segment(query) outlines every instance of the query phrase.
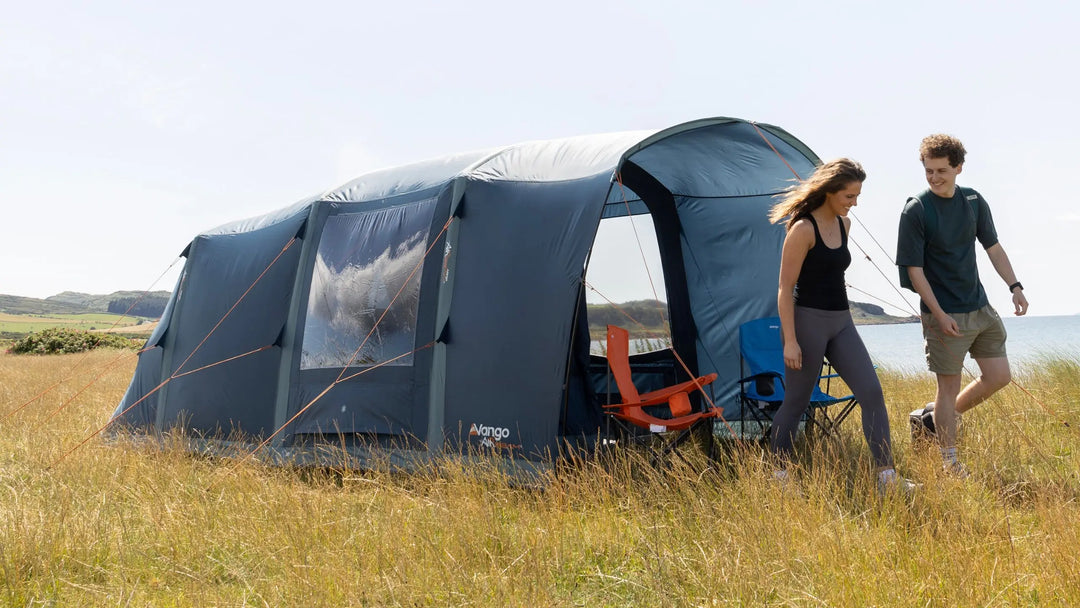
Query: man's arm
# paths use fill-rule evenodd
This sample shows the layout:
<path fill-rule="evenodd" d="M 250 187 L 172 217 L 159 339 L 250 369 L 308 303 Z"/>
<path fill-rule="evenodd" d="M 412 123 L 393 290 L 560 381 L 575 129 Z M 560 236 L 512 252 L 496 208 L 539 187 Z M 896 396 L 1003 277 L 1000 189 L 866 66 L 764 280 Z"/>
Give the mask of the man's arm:
<path fill-rule="evenodd" d="M 999 242 L 985 250 L 995 270 L 1007 285 L 1013 285 L 1018 282 L 1010 261 L 1005 251 Z M 1021 316 L 1027 313 L 1028 306 L 1028 302 L 1023 292 L 1023 288 L 1017 287 L 1012 290 L 1012 299 L 1014 306 L 1014 315 Z"/>
<path fill-rule="evenodd" d="M 938 323 L 941 330 L 947 335 L 957 337 L 961 336 L 957 322 L 941 308 L 926 277 L 922 267 L 907 266 L 907 271 L 913 287 Z"/>

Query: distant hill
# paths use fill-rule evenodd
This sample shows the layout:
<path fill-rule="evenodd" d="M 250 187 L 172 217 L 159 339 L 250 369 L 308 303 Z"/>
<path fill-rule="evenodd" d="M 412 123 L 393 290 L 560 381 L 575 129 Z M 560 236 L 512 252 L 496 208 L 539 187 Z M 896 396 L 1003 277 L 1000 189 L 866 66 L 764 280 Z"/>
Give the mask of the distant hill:
<path fill-rule="evenodd" d="M 100 295 L 66 291 L 43 299 L 31 298 L 0 294 L 0 311 L 11 314 L 34 315 L 51 314 L 111 313 L 123 314 L 134 302 L 136 307 L 131 309 L 130 315 L 149 318 L 159 318 L 171 294 L 167 291 L 156 291 L 147 293 L 134 291 L 121 291 Z"/>
<path fill-rule="evenodd" d="M 919 317 L 915 316 L 894 316 L 885 313 L 884 309 L 880 306 L 872 304 L 859 302 L 850 302 L 850 308 L 855 325 L 866 324 L 884 324 L 915 323 L 920 321 Z"/>
<path fill-rule="evenodd" d="M 85 307 L 60 301 L 56 302 L 48 300 L 0 294 L 0 312 L 12 314 L 77 314 L 87 312 Z"/>

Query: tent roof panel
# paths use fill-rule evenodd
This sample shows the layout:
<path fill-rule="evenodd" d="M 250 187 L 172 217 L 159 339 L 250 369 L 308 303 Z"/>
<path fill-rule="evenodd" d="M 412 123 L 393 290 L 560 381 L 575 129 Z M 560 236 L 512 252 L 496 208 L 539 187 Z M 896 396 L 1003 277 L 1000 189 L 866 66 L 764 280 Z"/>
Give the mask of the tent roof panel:
<path fill-rule="evenodd" d="M 201 233 L 200 236 L 210 236 L 245 233 L 262 229 L 288 220 L 301 213 L 307 215 L 307 208 L 319 197 L 309 197 L 287 207 L 264 214 L 227 223 Z"/>
<path fill-rule="evenodd" d="M 613 173 L 625 151 L 653 133 L 655 131 L 628 131 L 522 143 L 505 149 L 469 171 L 468 178 L 487 181 L 552 182 L 575 180 L 603 173 Z"/>
<path fill-rule="evenodd" d="M 500 148 L 455 154 L 401 166 L 377 170 L 363 175 L 322 195 L 319 199 L 334 202 L 362 202 L 378 200 L 439 186 L 448 182 L 474 166 L 495 155 L 500 154 Z"/>

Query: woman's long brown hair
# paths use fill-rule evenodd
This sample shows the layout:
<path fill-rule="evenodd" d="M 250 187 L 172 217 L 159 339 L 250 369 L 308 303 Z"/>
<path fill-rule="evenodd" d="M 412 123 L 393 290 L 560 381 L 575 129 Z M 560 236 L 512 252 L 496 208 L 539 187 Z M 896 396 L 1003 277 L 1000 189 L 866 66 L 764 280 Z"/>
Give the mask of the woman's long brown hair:
<path fill-rule="evenodd" d="M 778 203 L 772 207 L 769 218 L 772 223 L 779 223 L 787 218 L 786 227 L 788 231 L 800 219 L 808 215 L 824 203 L 826 194 L 838 192 L 853 182 L 864 182 L 867 174 L 859 163 L 849 158 L 839 158 L 825 163 L 816 169 L 814 173 L 806 180 L 789 188 Z"/>

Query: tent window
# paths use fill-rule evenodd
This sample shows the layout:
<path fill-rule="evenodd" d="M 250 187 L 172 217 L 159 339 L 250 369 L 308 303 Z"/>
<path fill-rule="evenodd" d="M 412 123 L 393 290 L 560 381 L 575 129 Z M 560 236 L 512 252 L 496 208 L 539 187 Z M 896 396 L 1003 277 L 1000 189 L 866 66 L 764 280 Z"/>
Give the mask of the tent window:
<path fill-rule="evenodd" d="M 330 215 L 323 229 L 310 285 L 301 359 L 301 369 L 375 365 L 411 352 L 414 347 L 423 260 L 436 200 L 433 198 L 405 205 L 365 212 Z M 411 366 L 414 360 L 411 353 L 387 365 Z"/>
<path fill-rule="evenodd" d="M 630 348 L 632 353 L 649 352 L 671 347 L 672 342 L 666 302 L 656 298 L 666 299 L 665 284 L 655 230 L 650 214 L 605 219 L 601 221 L 593 246 L 586 278 L 596 291 L 586 290 L 592 354 L 605 355 L 606 324 L 613 324 L 626 328 L 630 333 Z"/>

